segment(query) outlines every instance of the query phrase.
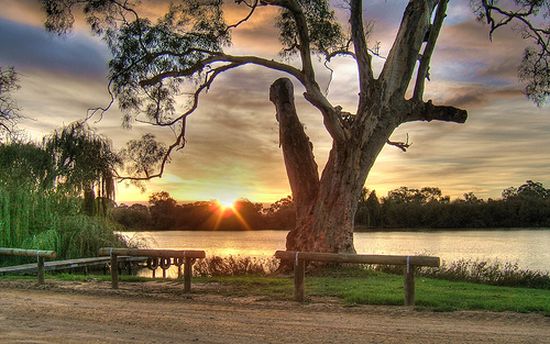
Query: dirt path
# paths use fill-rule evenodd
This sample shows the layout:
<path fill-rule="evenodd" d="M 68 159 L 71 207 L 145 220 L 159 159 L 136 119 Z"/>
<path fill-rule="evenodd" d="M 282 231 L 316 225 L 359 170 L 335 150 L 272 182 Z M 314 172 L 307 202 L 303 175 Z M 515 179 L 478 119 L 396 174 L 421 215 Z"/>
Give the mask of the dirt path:
<path fill-rule="evenodd" d="M 118 291 L 109 290 L 107 283 L 57 283 L 39 290 L 28 283 L 0 282 L 0 343 L 247 343 L 481 343 L 550 343 L 550 318 L 534 314 L 474 312 L 454 312 L 448 313 L 420 312 L 401 307 L 366 306 L 347 308 L 330 299 L 317 300 L 307 305 L 250 298 L 225 298 L 211 293 L 194 295 L 190 299 L 181 294 L 180 287 L 126 284 Z"/>

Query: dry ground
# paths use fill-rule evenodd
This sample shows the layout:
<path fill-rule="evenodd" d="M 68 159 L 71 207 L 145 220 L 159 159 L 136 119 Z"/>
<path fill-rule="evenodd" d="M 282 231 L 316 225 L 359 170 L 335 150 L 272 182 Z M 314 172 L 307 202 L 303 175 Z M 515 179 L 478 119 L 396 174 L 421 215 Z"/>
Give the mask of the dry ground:
<path fill-rule="evenodd" d="M 217 295 L 214 289 L 187 296 L 181 292 L 181 286 L 174 283 L 121 283 L 121 290 L 111 290 L 107 282 L 53 282 L 44 287 L 35 287 L 32 282 L 4 282 L 0 283 L 0 343 L 247 343 L 498 343 L 550 343 L 550 318 L 535 314 L 476 312 L 453 312 L 447 313 L 421 312 L 403 307 L 377 306 L 343 307 L 337 300 L 324 298 L 302 305 L 292 302 L 267 300 L 253 297 L 243 298 L 228 298 Z"/>

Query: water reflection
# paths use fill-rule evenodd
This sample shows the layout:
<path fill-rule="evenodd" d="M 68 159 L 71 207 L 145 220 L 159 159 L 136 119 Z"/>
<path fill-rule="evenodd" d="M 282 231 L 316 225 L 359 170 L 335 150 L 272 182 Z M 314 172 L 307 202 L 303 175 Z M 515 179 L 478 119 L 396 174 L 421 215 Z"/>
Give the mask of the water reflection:
<path fill-rule="evenodd" d="M 475 259 L 517 262 L 523 268 L 550 271 L 550 229 L 532 230 L 513 229 L 507 230 L 444 231 L 430 232 L 392 232 L 354 233 L 355 246 L 358 253 L 371 254 L 427 254 L 440 256 L 444 261 L 452 261 L 460 259 Z M 149 247 L 153 248 L 206 250 L 208 256 L 218 255 L 223 256 L 236 255 L 262 257 L 272 256 L 275 250 L 285 250 L 285 240 L 287 232 L 283 231 L 208 232 L 204 231 L 159 231 L 157 232 L 123 232 L 125 236 L 134 240 L 144 238 Z M 177 271 L 170 270 L 168 276 L 177 277 Z"/>

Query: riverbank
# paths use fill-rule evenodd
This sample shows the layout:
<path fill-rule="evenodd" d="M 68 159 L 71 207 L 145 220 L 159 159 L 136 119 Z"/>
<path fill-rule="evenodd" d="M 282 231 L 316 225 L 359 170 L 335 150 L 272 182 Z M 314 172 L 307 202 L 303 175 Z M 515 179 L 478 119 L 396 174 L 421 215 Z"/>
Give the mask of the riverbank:
<path fill-rule="evenodd" d="M 119 291 L 110 289 L 109 283 L 92 279 L 88 281 L 49 281 L 46 287 L 38 288 L 30 281 L 0 281 L 0 328 L 2 333 L 0 343 L 24 342 L 63 343 L 97 342 L 106 343 L 302 343 L 442 343 L 480 343 L 484 342 L 503 343 L 550 343 L 550 318 L 539 314 L 499 313 L 480 311 L 432 312 L 397 306 L 379 306 L 365 305 L 350 307 L 337 298 L 328 296 L 313 296 L 306 305 L 259 295 L 224 295 L 222 284 L 197 282 L 193 295 L 184 295 L 178 282 L 159 282 L 121 283 Z"/>

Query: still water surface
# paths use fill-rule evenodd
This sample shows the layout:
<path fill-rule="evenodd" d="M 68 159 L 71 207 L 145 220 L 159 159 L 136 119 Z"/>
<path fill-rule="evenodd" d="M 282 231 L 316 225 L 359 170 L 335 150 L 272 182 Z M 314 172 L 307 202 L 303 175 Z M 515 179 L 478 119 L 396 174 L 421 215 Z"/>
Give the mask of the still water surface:
<path fill-rule="evenodd" d="M 494 230 L 474 230 L 423 232 L 388 232 L 354 233 L 355 246 L 358 253 L 369 254 L 423 254 L 436 255 L 448 262 L 460 259 L 475 259 L 517 262 L 520 267 L 537 270 L 550 271 L 550 228 L 534 230 L 520 229 Z M 147 246 L 152 248 L 187 249 L 201 249 L 206 251 L 208 255 L 235 255 L 265 257 L 270 256 L 277 250 L 285 250 L 286 231 L 268 231 L 215 232 L 207 231 L 172 231 L 126 232 L 121 233 L 129 238 L 146 240 Z"/>

